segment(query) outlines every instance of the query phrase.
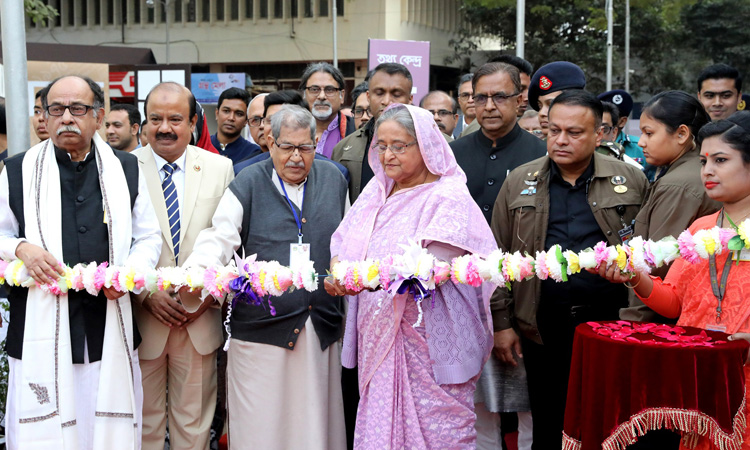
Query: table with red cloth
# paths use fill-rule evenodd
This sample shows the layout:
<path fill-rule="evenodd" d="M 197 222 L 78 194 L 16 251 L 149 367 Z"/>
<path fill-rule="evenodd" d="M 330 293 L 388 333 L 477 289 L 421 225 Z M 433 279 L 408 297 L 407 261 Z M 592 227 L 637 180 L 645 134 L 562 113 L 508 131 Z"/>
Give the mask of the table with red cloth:
<path fill-rule="evenodd" d="M 748 341 L 727 341 L 727 334 L 695 328 L 622 321 L 610 322 L 590 322 L 579 325 L 576 329 L 567 398 L 562 449 L 567 450 L 623 450 L 648 431 L 664 428 L 682 432 L 685 444 L 689 447 L 696 445 L 698 436 L 706 436 L 720 449 L 740 449 L 745 425 L 745 378 L 743 368 L 748 351 Z"/>

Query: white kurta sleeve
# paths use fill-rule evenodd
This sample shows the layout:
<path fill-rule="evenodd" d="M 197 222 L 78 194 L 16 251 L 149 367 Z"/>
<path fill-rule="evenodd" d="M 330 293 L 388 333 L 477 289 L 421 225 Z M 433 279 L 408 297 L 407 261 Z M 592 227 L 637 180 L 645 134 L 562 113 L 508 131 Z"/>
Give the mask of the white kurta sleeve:
<path fill-rule="evenodd" d="M 7 171 L 3 170 L 0 174 L 0 258 L 7 260 L 17 259 L 15 254 L 17 246 L 25 240 L 19 238 L 19 224 L 9 205 L 9 188 Z"/>
<path fill-rule="evenodd" d="M 201 231 L 197 238 L 191 256 L 184 262 L 183 267 L 199 266 L 204 267 L 226 265 L 232 257 L 241 244 L 241 232 L 244 209 L 240 202 L 230 189 L 227 189 L 220 200 L 212 219 L 212 226 Z"/>
<path fill-rule="evenodd" d="M 139 168 L 139 175 L 138 194 L 132 212 L 132 243 L 126 265 L 130 267 L 145 268 L 154 268 L 159 260 L 162 246 L 161 236 L 161 232 L 156 214 L 152 204 L 144 176 Z"/>

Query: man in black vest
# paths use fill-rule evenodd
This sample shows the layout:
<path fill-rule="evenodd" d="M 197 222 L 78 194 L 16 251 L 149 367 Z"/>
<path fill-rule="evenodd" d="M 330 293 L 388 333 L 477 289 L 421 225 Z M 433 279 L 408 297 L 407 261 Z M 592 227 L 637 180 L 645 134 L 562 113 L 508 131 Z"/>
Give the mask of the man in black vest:
<path fill-rule="evenodd" d="M 341 374 L 339 339 L 343 332 L 343 299 L 329 296 L 320 285 L 315 292 L 296 290 L 271 299 L 275 310 L 238 301 L 231 305 L 227 376 L 230 444 L 233 448 L 286 449 L 298 446 L 304 442 L 307 449 L 342 450 L 346 446 L 340 378 Z M 330 239 L 343 217 L 346 202 L 347 182 L 339 170 L 329 161 L 315 159 L 315 119 L 309 111 L 297 105 L 284 105 L 272 116 L 269 143 L 271 158 L 247 167 L 239 173 L 221 199 L 212 221 L 213 226 L 200 233 L 185 267 L 226 265 L 236 253 L 256 256 L 259 261 L 276 261 L 287 266 L 294 265 L 298 258 L 313 261 L 317 273 L 325 273 L 330 261 Z M 199 307 L 200 301 L 183 288 L 181 295 L 185 309 L 189 312 Z"/>
<path fill-rule="evenodd" d="M 112 150 L 97 133 L 104 117 L 104 95 L 99 85 L 86 77 L 68 76 L 53 81 L 42 98 L 50 139 L 21 154 L 6 160 L 6 169 L 0 176 L 0 257 L 7 260 L 19 259 L 24 262 L 30 276 L 38 283 L 50 283 L 63 273 L 60 264 L 103 263 L 139 268 L 153 268 L 160 254 L 161 240 L 158 223 L 135 156 L 125 152 Z M 140 340 L 128 296 L 106 286 L 96 297 L 84 291 L 68 291 L 67 295 L 54 296 L 36 288 L 13 287 L 9 295 L 11 318 L 6 345 L 10 360 L 9 394 L 6 421 L 10 448 L 26 448 L 32 443 L 46 442 L 47 448 L 104 448 L 102 438 L 117 429 L 136 430 L 135 443 L 140 444 L 140 406 L 142 394 L 137 348 Z M 123 405 L 110 397 L 117 391 L 128 390 L 129 383 L 135 400 L 127 399 L 117 417 L 109 415 L 115 408 L 100 411 L 100 405 Z M 47 396 L 40 396 L 38 405 L 29 405 L 24 391 L 29 389 L 29 377 L 41 379 L 34 392 L 56 397 L 56 401 L 43 403 Z M 62 338 L 41 347 L 38 338 L 46 333 Z M 119 326 L 111 322 L 113 308 L 118 308 Z M 54 408 L 48 415 L 40 411 L 42 405 Z M 52 322 L 40 322 L 50 309 Z M 40 417 L 29 418 L 27 411 L 36 411 Z"/>

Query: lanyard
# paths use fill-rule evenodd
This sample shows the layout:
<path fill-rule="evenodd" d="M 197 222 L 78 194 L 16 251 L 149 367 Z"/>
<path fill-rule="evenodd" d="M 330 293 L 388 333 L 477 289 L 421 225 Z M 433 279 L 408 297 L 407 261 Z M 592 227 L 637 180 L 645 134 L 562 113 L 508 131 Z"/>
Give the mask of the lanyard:
<path fill-rule="evenodd" d="M 302 231 L 302 225 L 300 221 L 299 217 L 286 191 L 283 179 L 277 174 L 282 190 L 289 205 L 291 209 L 298 228 L 298 243 L 302 245 L 302 240 L 303 236 Z M 302 200 L 300 206 L 300 215 L 302 212 L 302 207 L 304 203 L 304 198 L 306 190 L 306 182 L 303 188 L 303 195 Z"/>
<path fill-rule="evenodd" d="M 716 317 L 717 324 L 721 322 L 722 307 L 721 307 L 723 298 L 725 294 L 727 281 L 731 266 L 735 254 L 733 250 L 727 258 L 722 274 L 720 283 L 718 280 L 716 263 L 716 259 L 714 254 L 709 255 L 709 264 L 711 285 L 714 296 L 717 298 Z M 723 223 L 723 209 L 722 209 L 717 220 L 717 226 L 721 226 Z"/>

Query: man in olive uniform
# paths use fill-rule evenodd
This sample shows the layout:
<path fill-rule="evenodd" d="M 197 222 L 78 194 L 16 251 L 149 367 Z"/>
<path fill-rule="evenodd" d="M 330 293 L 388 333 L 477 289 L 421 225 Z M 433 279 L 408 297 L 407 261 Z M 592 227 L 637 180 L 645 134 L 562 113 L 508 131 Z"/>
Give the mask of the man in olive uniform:
<path fill-rule="evenodd" d="M 601 140 L 602 104 L 594 95 L 581 90 L 570 90 L 556 97 L 549 109 L 548 155 L 522 165 L 508 176 L 497 198 L 492 215 L 492 229 L 501 250 L 511 252 L 519 251 L 533 255 L 556 244 L 577 252 L 603 241 L 611 245 L 621 244 L 631 237 L 633 222 L 647 190 L 647 180 L 638 168 L 594 152 Z M 534 429 L 533 450 L 560 448 L 574 331 L 578 324 L 593 320 L 617 320 L 620 307 L 627 304 L 627 287 L 612 284 L 597 275 L 584 272 L 571 276 L 566 283 L 538 279 L 513 284 L 512 290 L 498 289 L 490 300 L 495 333 L 495 353 L 503 363 L 517 365 L 513 352 L 522 355 L 526 367 Z"/>

